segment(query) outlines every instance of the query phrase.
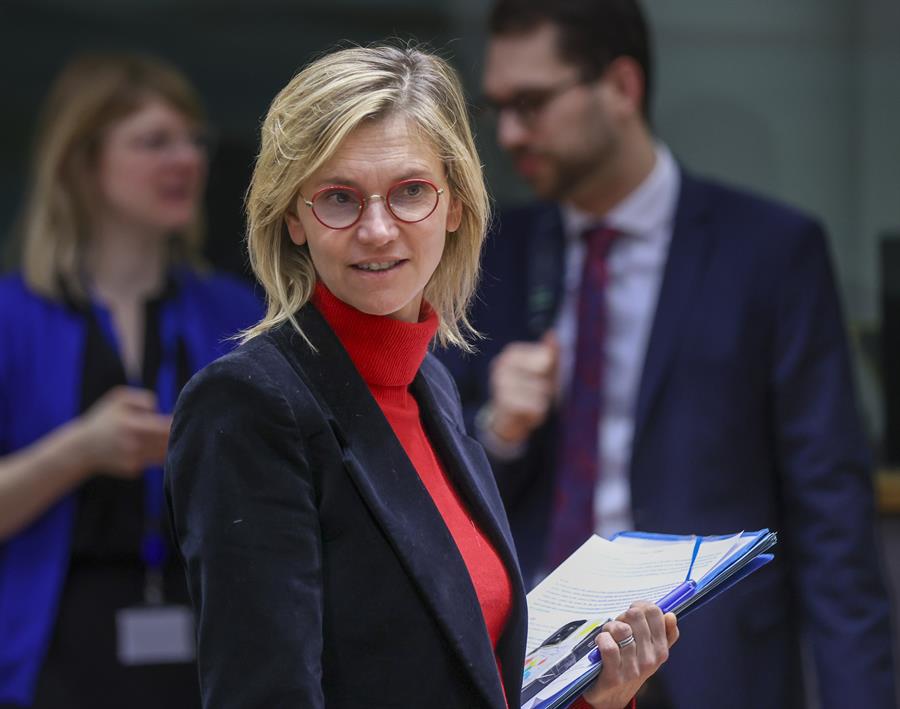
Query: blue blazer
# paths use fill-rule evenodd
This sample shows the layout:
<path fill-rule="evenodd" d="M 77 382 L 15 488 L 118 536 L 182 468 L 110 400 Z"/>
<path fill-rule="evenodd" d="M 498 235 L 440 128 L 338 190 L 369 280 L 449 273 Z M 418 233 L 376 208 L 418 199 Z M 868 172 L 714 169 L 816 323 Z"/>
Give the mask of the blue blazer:
<path fill-rule="evenodd" d="M 175 534 L 184 559 L 198 624 L 198 658 L 203 705 L 214 709 L 249 708 L 465 707 L 469 709 L 505 709 L 497 658 L 511 709 L 519 707 L 526 627 L 524 590 L 502 504 L 482 447 L 465 434 L 458 396 L 452 380 L 433 355 L 427 356 L 412 385 L 430 441 L 474 519 L 493 544 L 508 571 L 513 591 L 511 613 L 495 654 L 467 568 L 434 503 L 352 361 L 318 311 L 309 304 L 296 314 L 315 351 L 287 323 L 246 343 L 193 378 L 178 400 L 165 479 Z"/>
<path fill-rule="evenodd" d="M 686 621 L 681 640 L 660 674 L 677 707 L 801 707 L 802 680 L 798 640 L 801 630 L 810 639 L 823 707 L 895 706 L 888 604 L 879 563 L 869 453 L 856 409 L 846 337 L 823 230 L 815 221 L 782 205 L 684 174 L 673 234 L 637 398 L 630 476 L 632 513 L 636 529 L 673 533 L 721 533 L 768 527 L 780 533 L 775 563 Z M 537 339 L 554 321 L 563 271 L 563 230 L 557 206 L 536 204 L 503 215 L 485 250 L 482 289 L 474 307 L 474 325 L 487 336 L 479 356 L 467 358 L 447 352 L 442 357 L 457 380 L 468 417 L 487 399 L 488 363 L 508 342 Z M 508 510 L 526 580 L 541 562 L 552 496 L 556 415 L 531 437 L 525 456 L 511 464 L 495 462 L 494 469 Z"/>
<path fill-rule="evenodd" d="M 41 297 L 30 290 L 19 274 L 0 279 L 0 456 L 8 455 L 29 445 L 79 415 L 86 329 L 84 315 L 67 305 Z M 66 495 L 17 535 L 0 544 L 0 701 L 30 706 L 35 684 L 52 636 L 59 599 L 67 574 L 76 495 Z M 162 411 L 171 411 L 176 397 L 175 349 L 179 340 L 183 344 L 193 372 L 232 348 L 231 335 L 257 321 L 262 312 L 261 302 L 246 284 L 222 274 L 199 274 L 180 268 L 171 274 L 177 285 L 176 296 L 165 301 L 159 314 L 163 355 L 157 385 L 158 400 Z M 110 313 L 94 306 L 101 325 L 110 330 Z"/>

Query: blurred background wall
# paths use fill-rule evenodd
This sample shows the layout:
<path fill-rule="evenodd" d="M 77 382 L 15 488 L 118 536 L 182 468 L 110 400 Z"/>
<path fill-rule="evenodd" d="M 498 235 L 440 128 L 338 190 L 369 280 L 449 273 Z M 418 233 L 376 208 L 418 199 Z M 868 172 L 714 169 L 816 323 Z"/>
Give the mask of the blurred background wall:
<path fill-rule="evenodd" d="M 880 240 L 892 231 L 900 237 L 900 132 L 894 126 L 900 111 L 900 4 L 895 0 L 756 0 L 644 0 L 656 39 L 658 79 L 654 107 L 655 127 L 689 168 L 779 197 L 819 215 L 828 226 L 848 317 L 862 347 L 860 380 L 868 426 L 878 442 L 885 436 L 878 328 L 881 319 Z M 455 63 L 473 97 L 478 96 L 478 76 L 485 35 L 486 0 L 429 3 L 407 0 L 0 0 L 0 86 L 4 103 L 0 118 L 0 237 L 6 239 L 22 194 L 26 157 L 38 104 L 54 73 L 71 53 L 88 48 L 133 48 L 159 53 L 184 69 L 203 93 L 219 138 L 209 192 L 211 261 L 228 268 L 240 269 L 241 197 L 256 144 L 256 127 L 274 94 L 308 58 L 344 40 L 367 42 L 390 36 L 418 38 L 441 50 Z M 494 145 L 488 126 L 479 137 L 492 189 L 501 205 L 528 196 Z"/>
<path fill-rule="evenodd" d="M 858 377 L 866 419 L 885 471 L 900 460 L 900 366 L 900 120 L 900 4 L 895 0 L 644 0 L 655 36 L 658 79 L 654 108 L 655 128 L 691 170 L 728 180 L 793 203 L 820 216 L 828 228 L 848 320 L 858 347 Z M 393 36 L 425 40 L 454 62 L 473 98 L 477 97 L 488 1 L 428 2 L 409 0 L 0 0 L 0 248 L 8 235 L 23 194 L 27 156 L 38 104 L 55 72 L 72 53 L 91 48 L 144 50 L 163 56 L 182 68 L 201 89 L 218 136 L 209 189 L 209 260 L 224 268 L 243 271 L 241 202 L 256 146 L 258 125 L 272 97 L 308 58 L 346 40 L 363 43 Z M 492 192 L 500 205 L 526 199 L 527 193 L 495 146 L 488 126 L 479 126 L 479 139 Z M 881 476 L 884 532 L 895 588 L 900 588 L 900 475 Z"/>

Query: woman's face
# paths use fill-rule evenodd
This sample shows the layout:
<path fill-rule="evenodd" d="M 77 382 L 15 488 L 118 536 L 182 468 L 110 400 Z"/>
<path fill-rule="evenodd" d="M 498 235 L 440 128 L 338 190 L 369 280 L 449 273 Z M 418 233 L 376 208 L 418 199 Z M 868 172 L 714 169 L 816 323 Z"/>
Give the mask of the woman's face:
<path fill-rule="evenodd" d="M 458 229 L 461 217 L 461 204 L 450 193 L 443 165 L 431 146 L 410 130 L 406 118 L 395 116 L 358 126 L 343 142 L 337 152 L 300 186 L 298 198 L 286 219 L 292 241 L 298 245 L 307 244 L 318 276 L 333 294 L 356 309 L 369 314 L 384 315 L 411 322 L 417 322 L 424 289 L 438 265 L 443 251 L 446 233 Z M 348 228 L 333 229 L 320 222 L 305 202 L 325 188 L 336 185 L 351 187 L 368 199 L 358 221 Z M 399 181 L 425 179 L 444 191 L 437 198 L 437 206 L 429 216 L 415 223 L 405 223 L 390 212 L 384 199 L 370 199 L 371 195 L 386 196 Z M 402 215 L 405 202 L 420 199 L 423 190 L 430 192 L 429 186 L 413 182 L 394 188 L 394 211 Z M 351 191 L 324 193 L 332 205 L 346 202 Z M 327 215 L 325 202 L 320 210 L 316 209 Z"/>
<path fill-rule="evenodd" d="M 192 121 L 163 100 L 154 98 L 148 100 L 132 113 L 110 127 L 101 143 L 96 172 L 100 215 L 117 223 L 151 231 L 169 233 L 188 226 L 196 214 L 203 190 L 207 171 L 205 136 Z"/>

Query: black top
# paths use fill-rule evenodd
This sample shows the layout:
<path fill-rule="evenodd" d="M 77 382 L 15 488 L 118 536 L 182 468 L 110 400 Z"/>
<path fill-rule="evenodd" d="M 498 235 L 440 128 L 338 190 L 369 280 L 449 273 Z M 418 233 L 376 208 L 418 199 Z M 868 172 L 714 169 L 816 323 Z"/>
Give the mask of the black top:
<path fill-rule="evenodd" d="M 100 561 L 113 562 L 140 561 L 140 546 L 145 527 L 144 500 L 144 482 L 142 478 L 128 479 L 99 475 L 89 479 L 81 488 L 73 538 L 72 565 Z M 86 312 L 87 332 L 81 395 L 81 413 L 85 412 L 112 388 L 128 384 L 126 373 L 118 353 L 103 332 L 93 313 Z M 139 385 L 151 391 L 155 390 L 163 354 L 159 328 L 159 316 L 162 299 L 157 298 L 146 303 L 143 369 Z M 179 390 L 190 377 L 190 370 L 184 345 L 179 342 L 176 355 L 176 381 Z M 168 525 L 163 519 L 164 529 L 168 536 Z"/>
<path fill-rule="evenodd" d="M 144 482 L 141 477 L 131 480 L 99 475 L 89 478 L 78 493 L 71 562 L 48 655 L 39 678 L 34 707 L 40 709 L 65 707 L 69 709 L 137 708 L 186 708 L 199 706 L 199 691 L 194 663 L 125 667 L 116 659 L 116 610 L 143 604 L 145 571 L 140 551 L 145 527 Z M 80 408 L 83 413 L 112 388 L 129 383 L 120 356 L 103 331 L 93 312 L 89 308 L 82 310 L 87 323 Z M 153 391 L 164 355 L 160 334 L 160 310 L 165 298 L 172 295 L 171 286 L 164 295 L 146 303 L 143 369 L 139 385 Z M 175 553 L 170 553 L 164 569 L 165 603 L 189 605 L 183 571 Z M 191 375 L 186 349 L 180 341 L 175 354 L 176 382 L 180 390 Z M 169 524 L 164 514 L 162 524 L 164 535 L 172 548 Z"/>

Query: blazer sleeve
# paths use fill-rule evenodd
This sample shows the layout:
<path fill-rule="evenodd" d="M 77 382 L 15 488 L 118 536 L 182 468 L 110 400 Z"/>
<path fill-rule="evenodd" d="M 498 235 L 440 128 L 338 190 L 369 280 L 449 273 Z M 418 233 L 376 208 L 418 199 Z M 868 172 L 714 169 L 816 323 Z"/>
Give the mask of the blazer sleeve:
<path fill-rule="evenodd" d="M 304 449 L 302 433 L 278 384 L 243 350 L 217 362 L 197 375 L 185 389 L 176 407 L 167 465 L 166 490 L 174 533 L 185 566 L 196 619 L 197 652 L 203 707 L 238 708 L 322 707 L 321 658 L 323 644 L 321 550 L 315 491 Z"/>
<path fill-rule="evenodd" d="M 858 705 L 887 706 L 894 704 L 889 607 L 879 561 L 871 476 L 871 460 L 856 406 L 847 341 L 823 231 L 811 222 L 793 243 L 780 282 L 775 325 L 772 367 L 776 441 L 787 529 L 783 530 L 793 568 L 794 579 L 817 667 L 823 707 L 842 707 Z"/>

